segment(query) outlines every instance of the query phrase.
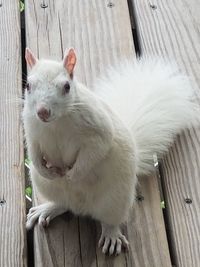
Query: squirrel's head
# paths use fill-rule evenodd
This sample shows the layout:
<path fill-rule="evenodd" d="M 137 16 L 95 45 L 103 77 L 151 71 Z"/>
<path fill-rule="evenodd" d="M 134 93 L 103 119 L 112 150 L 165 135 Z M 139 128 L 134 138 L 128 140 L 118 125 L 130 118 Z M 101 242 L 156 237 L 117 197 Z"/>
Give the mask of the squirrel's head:
<path fill-rule="evenodd" d="M 67 113 L 70 109 L 74 101 L 75 93 L 74 69 L 76 62 L 76 55 L 74 49 L 69 49 L 65 54 L 62 62 L 58 62 L 49 60 L 38 60 L 31 51 L 30 49 L 26 48 L 25 58 L 30 70 L 27 81 L 27 84 L 25 92 L 25 100 L 24 107 L 25 111 L 24 113 L 28 116 L 33 116 L 42 122 L 50 122 L 61 117 Z"/>

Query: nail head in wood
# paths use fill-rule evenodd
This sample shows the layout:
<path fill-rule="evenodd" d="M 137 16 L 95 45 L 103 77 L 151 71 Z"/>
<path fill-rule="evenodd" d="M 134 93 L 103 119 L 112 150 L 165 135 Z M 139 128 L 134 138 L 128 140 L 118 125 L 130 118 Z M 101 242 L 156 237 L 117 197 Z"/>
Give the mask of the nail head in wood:
<path fill-rule="evenodd" d="M 0 200 L 0 206 L 1 206 L 5 205 L 6 201 L 7 200 L 1 199 Z"/>
<path fill-rule="evenodd" d="M 189 198 L 185 198 L 185 203 L 188 204 L 192 204 L 192 199 Z"/>
<path fill-rule="evenodd" d="M 138 195 L 136 198 L 137 201 L 143 201 L 144 199 L 145 198 L 141 195 Z"/>
<path fill-rule="evenodd" d="M 153 4 L 150 4 L 150 6 L 153 10 L 157 9 L 157 6 Z"/>
<path fill-rule="evenodd" d="M 106 5 L 110 8 L 114 7 L 114 3 L 110 2 Z"/>
<path fill-rule="evenodd" d="M 41 4 L 41 8 L 47 8 L 49 6 L 47 4 L 43 3 Z"/>

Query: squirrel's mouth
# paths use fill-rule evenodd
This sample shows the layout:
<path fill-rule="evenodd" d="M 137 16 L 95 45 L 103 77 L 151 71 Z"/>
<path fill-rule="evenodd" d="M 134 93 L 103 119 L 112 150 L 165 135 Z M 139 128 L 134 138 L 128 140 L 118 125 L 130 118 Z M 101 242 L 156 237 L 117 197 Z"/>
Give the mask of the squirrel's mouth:
<path fill-rule="evenodd" d="M 36 116 L 39 121 L 43 123 L 47 123 L 46 124 L 50 123 L 56 119 L 55 116 L 51 116 L 47 118 L 41 118 L 38 116 Z"/>
<path fill-rule="evenodd" d="M 48 119 L 42 118 L 44 119 L 39 119 L 46 123 L 49 122 Z"/>
<path fill-rule="evenodd" d="M 42 117 L 37 116 L 37 119 L 42 122 L 47 123 L 51 121 L 51 119 L 49 118 L 44 118 L 46 117 L 40 118 Z"/>

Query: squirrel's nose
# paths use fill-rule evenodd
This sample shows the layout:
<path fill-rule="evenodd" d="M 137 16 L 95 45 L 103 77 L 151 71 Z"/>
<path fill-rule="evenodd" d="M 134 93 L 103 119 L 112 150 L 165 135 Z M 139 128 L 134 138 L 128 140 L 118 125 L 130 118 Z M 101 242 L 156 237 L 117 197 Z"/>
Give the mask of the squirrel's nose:
<path fill-rule="evenodd" d="M 45 107 L 44 106 L 40 106 L 39 108 L 38 106 L 37 113 L 38 117 L 43 121 L 45 121 L 43 122 L 47 121 L 50 116 L 50 110 L 49 110 Z"/>

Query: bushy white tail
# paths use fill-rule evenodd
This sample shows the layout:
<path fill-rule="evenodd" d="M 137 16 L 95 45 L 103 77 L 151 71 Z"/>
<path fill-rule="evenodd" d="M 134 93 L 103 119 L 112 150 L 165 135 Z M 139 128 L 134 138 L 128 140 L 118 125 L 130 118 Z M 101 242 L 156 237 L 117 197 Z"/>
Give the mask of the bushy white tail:
<path fill-rule="evenodd" d="M 118 114 L 121 119 L 131 130 L 136 141 L 138 153 L 137 175 L 148 174 L 153 168 L 153 155 L 155 152 L 159 156 L 166 152 L 176 134 L 180 133 L 184 129 L 189 126 L 197 120 L 198 108 L 194 101 L 194 93 L 188 78 L 180 74 L 177 68 L 159 60 L 143 59 L 134 63 L 125 62 L 116 68 L 111 68 L 108 72 L 106 76 L 98 81 L 98 85 L 95 92 L 107 102 Z"/>

